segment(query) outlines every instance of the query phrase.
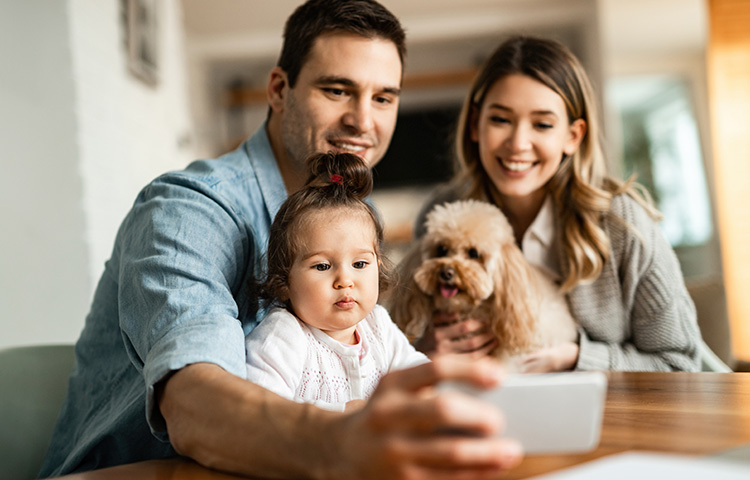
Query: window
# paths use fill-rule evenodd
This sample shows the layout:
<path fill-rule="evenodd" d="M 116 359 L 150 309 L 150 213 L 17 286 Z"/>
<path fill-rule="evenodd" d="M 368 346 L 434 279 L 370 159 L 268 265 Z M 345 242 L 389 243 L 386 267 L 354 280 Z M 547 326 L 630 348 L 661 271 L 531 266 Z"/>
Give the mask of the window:
<path fill-rule="evenodd" d="M 621 129 L 621 154 L 624 179 L 635 173 L 637 181 L 646 187 L 664 217 L 661 226 L 671 245 L 675 247 L 697 246 L 709 242 L 713 233 L 710 198 L 708 194 L 701 143 L 686 81 L 679 76 L 658 75 L 615 78 L 611 82 L 608 89 L 608 98 L 618 115 Z"/>

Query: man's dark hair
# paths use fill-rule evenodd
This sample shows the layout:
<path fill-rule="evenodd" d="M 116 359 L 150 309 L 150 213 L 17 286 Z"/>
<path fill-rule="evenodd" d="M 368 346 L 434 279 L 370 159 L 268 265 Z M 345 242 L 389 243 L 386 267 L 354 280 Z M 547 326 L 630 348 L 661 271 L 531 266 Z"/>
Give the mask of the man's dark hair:
<path fill-rule="evenodd" d="M 284 32 L 284 41 L 278 64 L 287 74 L 290 88 L 294 87 L 302 67 L 306 61 L 316 39 L 321 35 L 335 31 L 341 31 L 355 34 L 368 38 L 379 38 L 391 41 L 396 47 L 403 67 L 406 52 L 405 41 L 405 33 L 398 19 L 386 8 L 374 0 L 309 0 L 297 8 L 287 20 Z"/>

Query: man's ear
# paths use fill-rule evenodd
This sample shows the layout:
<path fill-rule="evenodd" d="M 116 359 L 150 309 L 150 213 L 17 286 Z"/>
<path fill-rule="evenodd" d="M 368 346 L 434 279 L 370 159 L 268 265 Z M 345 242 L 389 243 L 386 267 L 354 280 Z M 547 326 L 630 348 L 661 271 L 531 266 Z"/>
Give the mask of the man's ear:
<path fill-rule="evenodd" d="M 276 66 L 271 70 L 267 87 L 267 96 L 269 105 L 272 110 L 276 112 L 282 112 L 284 108 L 286 98 L 288 90 L 288 77 L 286 72 L 280 67 Z"/>
<path fill-rule="evenodd" d="M 587 131 L 587 125 L 585 120 L 579 118 L 572 123 L 569 128 L 569 136 L 566 142 L 563 150 L 565 154 L 572 155 L 577 151 Z"/>

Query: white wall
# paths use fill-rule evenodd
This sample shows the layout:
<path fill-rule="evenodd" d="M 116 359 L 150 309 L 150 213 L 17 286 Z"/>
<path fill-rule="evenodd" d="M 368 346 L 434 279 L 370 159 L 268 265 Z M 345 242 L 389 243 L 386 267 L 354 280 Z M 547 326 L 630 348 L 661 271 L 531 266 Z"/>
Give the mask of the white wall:
<path fill-rule="evenodd" d="M 185 166 L 193 157 L 190 144 L 192 138 L 185 83 L 180 3 L 176 0 L 159 1 L 161 79 L 156 87 L 151 87 L 134 78 L 127 70 L 119 0 L 39 0 L 1 2 L 0 7 L 0 136 L 2 184 L 0 191 L 0 216 L 4 224 L 0 246 L 0 347 L 37 343 L 73 342 L 78 337 L 97 281 L 111 249 L 116 230 L 140 188 L 160 172 Z"/>
<path fill-rule="evenodd" d="M 0 214 L 3 224 L 0 247 L 0 345 L 68 340 L 78 335 L 91 284 L 87 269 L 89 261 L 84 233 L 85 219 L 82 202 L 82 180 L 79 167 L 79 145 L 76 137 L 75 90 L 69 41 L 68 9 L 64 2 L 52 0 L 40 2 L 3 2 L 0 7 L 0 150 L 2 181 L 0 192 Z"/>
<path fill-rule="evenodd" d="M 155 2 L 159 9 L 159 80 L 155 87 L 147 84 L 130 74 L 127 67 L 120 13 L 120 0 L 70 0 L 71 39 L 77 99 L 78 136 L 80 147 L 80 168 L 84 179 L 83 200 L 87 223 L 86 237 L 89 241 L 89 276 L 97 281 L 105 262 L 109 257 L 116 231 L 140 189 L 154 177 L 166 171 L 181 168 L 194 158 L 190 143 L 192 139 L 186 89 L 181 10 L 177 0 Z"/>

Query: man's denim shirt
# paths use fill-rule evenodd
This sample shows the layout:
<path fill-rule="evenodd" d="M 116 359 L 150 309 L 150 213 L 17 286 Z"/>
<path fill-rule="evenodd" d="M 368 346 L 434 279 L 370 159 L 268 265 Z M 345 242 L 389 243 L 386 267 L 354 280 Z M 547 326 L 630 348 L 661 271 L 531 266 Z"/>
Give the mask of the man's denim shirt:
<path fill-rule="evenodd" d="M 76 366 L 69 382 L 69 391 L 40 475 L 44 477 L 176 455 L 167 438 L 165 425 L 154 400 L 154 385 L 171 372 L 193 363 L 208 361 L 240 377 L 246 377 L 244 337 L 258 322 L 253 301 L 246 294 L 246 282 L 261 265 L 271 221 L 287 195 L 263 124 L 253 136 L 238 149 L 218 159 L 197 161 L 181 171 L 164 174 L 142 190 L 120 228 L 111 257 L 98 284 L 87 321 L 76 346 Z"/>

